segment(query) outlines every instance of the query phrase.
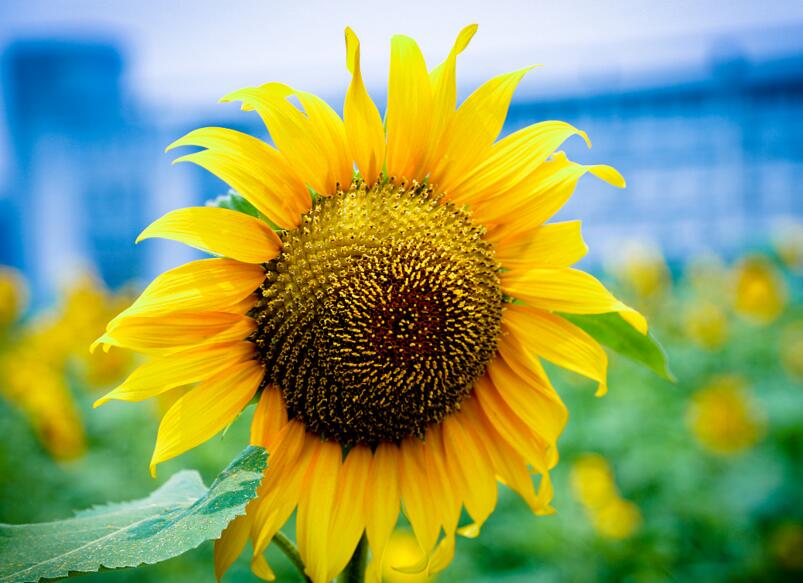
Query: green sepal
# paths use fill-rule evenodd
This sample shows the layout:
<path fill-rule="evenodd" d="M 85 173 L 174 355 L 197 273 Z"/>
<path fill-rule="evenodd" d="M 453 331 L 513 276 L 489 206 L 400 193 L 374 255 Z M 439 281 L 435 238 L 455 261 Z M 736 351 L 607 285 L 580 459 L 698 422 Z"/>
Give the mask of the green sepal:
<path fill-rule="evenodd" d="M 205 206 L 212 206 L 237 211 L 254 217 L 261 218 L 261 214 L 250 202 L 233 190 L 229 190 L 228 193 L 220 195 L 213 199 L 207 201 Z"/>
<path fill-rule="evenodd" d="M 236 516 L 244 514 L 246 504 L 255 497 L 267 462 L 267 453 L 263 448 L 251 446 L 245 449 L 215 480 L 210 488 L 206 489 L 198 472 L 185 470 L 176 474 L 146 498 L 129 502 L 108 504 L 77 512 L 74 517 L 54 522 L 20 525 L 0 524 L 0 583 L 21 583 L 79 575 L 106 569 L 114 569 L 161 562 L 189 551 L 205 541 L 218 538 L 224 529 Z"/>
<path fill-rule="evenodd" d="M 645 366 L 662 378 L 671 382 L 676 382 L 676 378 L 670 369 L 666 352 L 660 343 L 651 333 L 643 334 L 636 330 L 617 313 L 591 314 L 568 314 L 562 313 L 561 316 L 579 327 L 601 344 L 609 348 L 615 352 Z"/>

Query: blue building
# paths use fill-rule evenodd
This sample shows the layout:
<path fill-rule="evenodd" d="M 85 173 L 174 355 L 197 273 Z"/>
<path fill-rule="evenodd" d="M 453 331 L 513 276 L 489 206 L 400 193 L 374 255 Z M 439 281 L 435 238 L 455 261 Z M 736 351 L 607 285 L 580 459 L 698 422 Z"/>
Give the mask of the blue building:
<path fill-rule="evenodd" d="M 124 64 L 120 52 L 112 45 L 74 41 L 32 40 L 13 43 L 5 50 L 2 61 L 4 98 L 10 137 L 12 174 L 4 214 L 8 226 L 2 240 L 2 261 L 20 267 L 30 279 L 36 292 L 52 291 L 54 282 L 68 280 L 72 272 L 92 265 L 111 286 L 119 286 L 140 270 L 140 257 L 130 245 L 144 220 L 137 200 L 144 193 L 143 132 L 132 120 L 121 80 Z"/>
<path fill-rule="evenodd" d="M 545 119 L 563 119 L 588 132 L 595 145 L 590 153 L 579 138 L 566 145 L 570 159 L 609 163 L 621 171 L 629 184 L 623 192 L 586 178 L 561 216 L 584 219 L 586 238 L 596 243 L 591 253 L 614 254 L 624 239 L 645 238 L 658 243 L 673 261 L 706 249 L 730 256 L 754 245 L 766 244 L 775 226 L 790 218 L 803 219 L 803 55 L 760 63 L 750 63 L 738 56 L 712 60 L 708 71 L 657 76 L 661 84 L 645 82 L 641 87 L 626 89 L 607 87 L 579 96 L 515 103 L 510 111 L 508 131 Z"/>
<path fill-rule="evenodd" d="M 577 195 L 558 216 L 586 220 L 586 237 L 592 244 L 592 264 L 616 250 L 623 241 L 641 237 L 656 241 L 673 261 L 706 249 L 732 256 L 749 245 L 765 243 L 775 225 L 791 216 L 803 219 L 803 54 L 756 64 L 735 54 L 711 60 L 709 70 L 665 72 L 625 88 L 609 83 L 548 98 L 532 98 L 513 102 L 505 132 L 545 119 L 564 119 L 587 131 L 595 143 L 589 152 L 578 137 L 564 147 L 571 158 L 584 162 L 613 164 L 625 175 L 629 187 L 622 192 L 589 178 L 581 182 Z M 0 187 L 0 227 L 0 262 L 22 267 L 43 301 L 54 291 L 57 284 L 83 265 L 93 265 L 113 288 L 136 277 L 146 278 L 193 255 L 175 242 L 148 242 L 137 250 L 132 242 L 146 223 L 173 208 L 199 203 L 227 190 L 226 186 L 200 169 L 171 169 L 162 148 L 190 129 L 204 125 L 222 125 L 265 136 L 258 117 L 215 108 L 206 116 L 178 120 L 154 116 L 133 101 L 124 84 L 124 59 L 114 44 L 46 40 L 17 42 L 6 48 L 2 60 L 4 98 L 11 143 L 11 182 Z"/>

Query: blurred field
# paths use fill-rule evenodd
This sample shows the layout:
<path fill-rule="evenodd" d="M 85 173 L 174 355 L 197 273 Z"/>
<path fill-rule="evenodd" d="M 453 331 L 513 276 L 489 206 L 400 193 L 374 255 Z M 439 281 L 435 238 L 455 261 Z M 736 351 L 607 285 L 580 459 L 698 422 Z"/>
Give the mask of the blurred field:
<path fill-rule="evenodd" d="M 741 581 L 803 578 L 803 337 L 803 280 L 800 274 L 800 241 L 791 236 L 771 251 L 724 263 L 711 256 L 668 268 L 656 250 L 641 244 L 625 250 L 603 276 L 615 291 L 649 315 L 654 332 L 667 348 L 677 384 L 664 381 L 617 356 L 611 358 L 609 395 L 595 399 L 593 386 L 578 377 L 553 370 L 554 381 L 570 409 L 570 421 L 560 443 L 561 461 L 554 471 L 557 515 L 534 518 L 523 503 L 501 486 L 499 505 L 478 539 L 459 541 L 456 560 L 439 581 Z M 208 482 L 246 444 L 250 410 L 224 436 L 162 466 L 157 481 L 149 479 L 147 469 L 162 403 L 112 403 L 93 411 L 90 404 L 132 364 L 118 360 L 114 366 L 85 362 L 86 337 L 93 337 L 98 320 L 87 313 L 123 300 L 94 286 L 97 301 L 80 301 L 70 317 L 81 322 L 66 338 L 76 344 L 57 354 L 71 295 L 46 316 L 30 313 L 20 322 L 0 313 L 0 325 L 4 326 L 0 395 L 0 521 L 8 523 L 47 521 L 93 504 L 141 497 L 181 467 L 198 468 Z M 213 581 L 210 543 L 188 554 L 160 565 L 90 576 L 87 581 Z M 40 415 L 63 417 L 61 409 L 30 405 L 30 395 L 42 394 L 46 406 L 56 372 L 76 415 L 73 428 L 60 428 L 81 444 L 67 451 L 57 445 L 61 434 L 41 423 Z M 280 580 L 297 580 L 284 558 L 272 550 L 268 554 Z M 242 558 L 225 578 L 230 581 L 255 581 Z M 27 347 L 26 357 L 52 362 L 40 379 L 19 351 Z M 14 284 L 8 284 L 3 306 L 13 306 Z M 392 581 L 421 581 L 414 576 L 397 574 Z M 22 381 L 27 397 L 11 390 Z"/>

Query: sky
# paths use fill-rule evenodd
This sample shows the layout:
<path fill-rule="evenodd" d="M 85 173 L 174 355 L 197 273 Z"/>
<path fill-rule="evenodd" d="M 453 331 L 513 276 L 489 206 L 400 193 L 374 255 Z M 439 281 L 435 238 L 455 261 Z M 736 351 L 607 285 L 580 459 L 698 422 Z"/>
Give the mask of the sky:
<path fill-rule="evenodd" d="M 621 1 L 467 0 L 448 2 L 433 0 L 407 0 L 394 2 L 241 0 L 217 1 L 139 0 L 135 2 L 92 0 L 6 0 L 0 3 L 0 47 L 19 37 L 67 37 L 108 39 L 123 46 L 127 60 L 127 83 L 144 103 L 176 107 L 213 102 L 233 89 L 277 80 L 330 97 L 341 95 L 348 80 L 345 68 L 343 30 L 349 24 L 361 38 L 364 72 L 368 86 L 381 96 L 386 82 L 390 35 L 405 33 L 417 39 L 432 65 L 444 58 L 461 26 L 476 22 L 481 26 L 469 50 L 461 57 L 460 76 L 463 93 L 492 75 L 536 63 L 546 66 L 522 86 L 523 93 L 549 92 L 561 87 L 573 87 L 602 76 L 625 82 L 648 71 L 672 68 L 689 69 L 705 65 L 714 42 L 736 39 L 743 52 L 759 57 L 786 50 L 791 43 L 803 47 L 803 2 L 771 0 Z"/>

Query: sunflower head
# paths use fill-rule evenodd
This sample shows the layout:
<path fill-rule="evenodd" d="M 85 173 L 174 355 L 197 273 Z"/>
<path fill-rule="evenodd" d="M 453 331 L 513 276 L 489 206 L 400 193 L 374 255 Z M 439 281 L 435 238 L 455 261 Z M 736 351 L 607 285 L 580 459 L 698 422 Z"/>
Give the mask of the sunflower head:
<path fill-rule="evenodd" d="M 481 226 L 474 224 L 466 211 L 436 197 L 432 188 L 414 183 L 408 186 L 388 182 L 371 186 L 356 180 L 347 191 L 316 200 L 298 228 L 282 233 L 282 253 L 266 265 L 266 278 L 260 289 L 260 298 L 250 313 L 258 325 L 252 337 L 267 372 L 263 384 L 279 386 L 290 415 L 302 421 L 309 431 L 348 446 L 360 443 L 374 446 L 383 440 L 397 442 L 410 435 L 423 438 L 426 428 L 457 409 L 495 352 L 501 323 L 502 299 L 499 277 L 500 268 Z"/>
<path fill-rule="evenodd" d="M 256 396 L 251 442 L 268 448 L 272 459 L 257 498 L 216 544 L 216 573 L 220 576 L 252 538 L 254 572 L 265 578 L 273 577 L 262 552 L 295 511 L 298 547 L 313 581 L 330 581 L 343 569 L 364 534 L 370 546 L 374 573 L 382 573 L 385 551 L 401 510 L 407 516 L 423 559 L 415 567 L 427 577 L 445 568 L 454 553 L 456 535 L 476 536 L 496 504 L 497 478 L 519 493 L 535 514 L 552 513 L 549 471 L 557 461 L 556 443 L 568 415 L 541 364 L 542 358 L 596 380 L 605 393 L 607 356 L 593 338 L 562 315 L 615 312 L 644 334 L 645 318 L 612 296 L 594 277 L 570 267 L 586 253 L 578 222 L 545 223 L 568 200 L 581 176 L 589 173 L 622 188 L 625 180 L 610 166 L 577 164 L 557 149 L 567 138 L 586 134 L 562 121 L 540 122 L 499 139 L 513 91 L 530 68 L 503 74 L 483 84 L 457 108 L 455 72 L 457 59 L 477 30 L 473 25 L 462 30 L 444 62 L 429 70 L 416 42 L 405 36 L 392 37 L 388 100 L 383 121 L 362 80 L 358 37 L 346 29 L 346 65 L 351 78 L 341 116 L 321 99 L 277 82 L 243 89 L 224 97 L 259 115 L 269 131 L 272 145 L 228 128 L 201 128 L 169 146 L 202 148 L 178 159 L 200 165 L 227 182 L 246 202 L 251 214 L 225 208 L 203 207 L 175 210 L 156 221 L 139 236 L 175 239 L 215 255 L 161 274 L 128 309 L 113 319 L 95 344 L 136 349 L 151 358 L 98 403 L 175 395 L 159 427 L 152 466 L 189 450 L 227 427 Z M 471 520 L 461 523 L 463 508 Z"/>

